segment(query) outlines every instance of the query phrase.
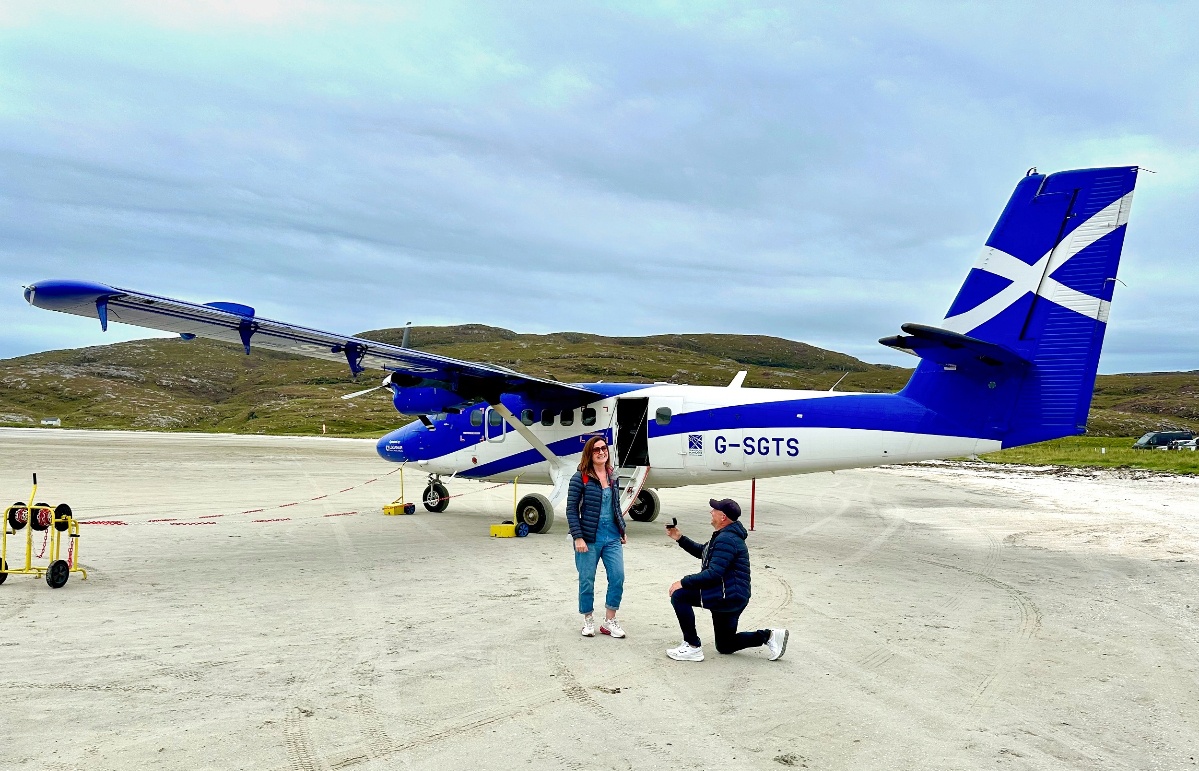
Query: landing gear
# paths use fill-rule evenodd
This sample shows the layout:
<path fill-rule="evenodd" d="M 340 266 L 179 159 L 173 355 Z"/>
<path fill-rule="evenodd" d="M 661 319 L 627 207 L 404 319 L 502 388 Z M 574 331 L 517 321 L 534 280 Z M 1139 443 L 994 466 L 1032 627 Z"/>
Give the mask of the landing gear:
<path fill-rule="evenodd" d="M 447 489 L 436 476 L 430 476 L 429 483 L 422 495 L 422 502 L 427 511 L 434 513 L 439 513 L 445 511 L 449 504 L 449 494 Z"/>
<path fill-rule="evenodd" d="M 518 528 L 522 525 L 527 526 L 529 532 L 541 534 L 549 531 L 553 524 L 554 518 L 554 511 L 549 499 L 542 495 L 537 493 L 523 496 L 518 503 L 514 521 Z"/>
<path fill-rule="evenodd" d="M 629 507 L 628 514 L 635 522 L 653 522 L 657 517 L 661 509 L 660 498 L 654 490 L 643 488 L 639 493 L 636 499 Z"/>

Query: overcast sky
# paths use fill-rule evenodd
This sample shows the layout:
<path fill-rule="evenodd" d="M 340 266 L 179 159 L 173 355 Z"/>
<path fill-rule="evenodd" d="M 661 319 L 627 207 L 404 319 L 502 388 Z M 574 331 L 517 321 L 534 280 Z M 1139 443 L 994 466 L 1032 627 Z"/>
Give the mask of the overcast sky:
<path fill-rule="evenodd" d="M 618 335 L 715 332 L 777 335 L 879 362 L 915 362 L 876 343 L 905 322 L 939 323 L 1015 184 L 1031 165 L 1044 172 L 1095 165 L 1141 165 L 1157 173 L 1140 175 L 1101 372 L 1199 369 L 1199 272 L 1194 269 L 1199 173 L 1199 6 L 1188 3 L 724 3 L 720 2 L 538 3 L 378 3 L 238 0 L 57 3 L 0 2 L 0 357 L 147 336 L 144 332 L 30 308 L 21 297 L 21 285 L 44 278 L 80 278 L 195 301 L 233 300 L 257 307 L 259 315 L 337 332 L 415 324 L 488 323 L 524 332 L 581 331 Z"/>

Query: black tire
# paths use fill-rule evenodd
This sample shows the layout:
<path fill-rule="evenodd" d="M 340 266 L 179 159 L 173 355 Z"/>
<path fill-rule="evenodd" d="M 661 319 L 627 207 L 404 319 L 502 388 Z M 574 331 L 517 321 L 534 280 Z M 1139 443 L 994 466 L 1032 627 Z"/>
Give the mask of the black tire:
<path fill-rule="evenodd" d="M 521 538 L 528 536 L 529 532 L 529 528 L 527 524 L 523 522 L 518 523 L 520 524 L 515 525 L 515 533 L 516 537 Z"/>
<path fill-rule="evenodd" d="M 654 490 L 643 488 L 639 493 L 637 498 L 629 508 L 628 513 L 633 520 L 639 522 L 654 522 L 661 510 L 660 498 Z"/>
<path fill-rule="evenodd" d="M 35 504 L 34 508 L 30 511 L 29 521 L 31 528 L 35 531 L 40 532 L 49 528 L 53 518 L 53 512 L 51 508 L 48 504 L 39 502 Z"/>
<path fill-rule="evenodd" d="M 425 489 L 422 495 L 422 502 L 427 511 L 434 513 L 439 513 L 443 512 L 448 508 L 449 502 L 449 494 L 447 488 L 443 485 L 439 483 L 431 483 Z"/>
<path fill-rule="evenodd" d="M 50 587 L 55 589 L 60 588 L 66 584 L 69 578 L 70 570 L 69 564 L 64 560 L 56 560 L 50 564 L 46 574 L 46 582 Z"/>
<path fill-rule="evenodd" d="M 63 503 L 54 508 L 55 524 L 55 529 L 61 532 L 68 530 L 69 526 L 69 521 L 73 513 L 69 505 Z"/>
<path fill-rule="evenodd" d="M 514 520 L 519 525 L 526 525 L 531 533 L 543 534 L 550 530 L 554 521 L 554 510 L 548 499 L 544 496 L 539 494 L 530 494 L 522 498 L 518 503 Z"/>
<path fill-rule="evenodd" d="M 0 558 L 0 570 L 7 571 L 8 567 L 6 561 Z M 3 584 L 7 577 L 7 572 L 0 572 L 0 584 Z"/>
<path fill-rule="evenodd" d="M 28 511 L 24 503 L 14 503 L 7 511 L 6 515 L 9 525 L 14 532 L 19 531 L 25 527 L 28 522 Z"/>

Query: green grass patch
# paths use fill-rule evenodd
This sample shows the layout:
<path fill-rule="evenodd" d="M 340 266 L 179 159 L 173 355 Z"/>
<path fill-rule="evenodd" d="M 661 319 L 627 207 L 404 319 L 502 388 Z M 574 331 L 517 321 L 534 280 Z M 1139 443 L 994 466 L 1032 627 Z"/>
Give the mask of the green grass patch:
<path fill-rule="evenodd" d="M 1135 450 L 1131 448 L 1137 437 L 1103 437 L 1084 436 L 1059 439 L 983 455 L 980 459 L 986 462 L 1031 465 L 1053 465 L 1079 467 L 1131 468 L 1181 474 L 1199 474 L 1199 452 L 1179 451 Z"/>

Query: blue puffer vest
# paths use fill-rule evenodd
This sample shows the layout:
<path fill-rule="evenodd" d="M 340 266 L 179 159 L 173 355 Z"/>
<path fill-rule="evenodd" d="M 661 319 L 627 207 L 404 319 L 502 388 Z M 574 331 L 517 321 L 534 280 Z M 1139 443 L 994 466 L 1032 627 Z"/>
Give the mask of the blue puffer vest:
<path fill-rule="evenodd" d="M 593 476 L 576 471 L 569 484 L 566 510 L 566 514 L 572 539 L 582 538 L 587 543 L 595 543 L 601 513 L 603 489 L 598 480 Z M 620 492 L 619 481 L 614 472 L 609 474 L 615 507 L 619 508 Z M 624 516 L 616 516 L 617 528 L 622 536 L 625 531 Z"/>
<path fill-rule="evenodd" d="M 701 590 L 701 606 L 719 612 L 735 612 L 743 610 L 748 604 L 751 594 L 750 565 L 748 549 L 745 540 L 749 534 L 739 521 L 735 521 L 713 534 L 708 544 L 699 544 L 685 536 L 680 537 L 678 544 L 691 554 L 701 560 L 701 571 L 681 579 L 682 588 Z"/>

